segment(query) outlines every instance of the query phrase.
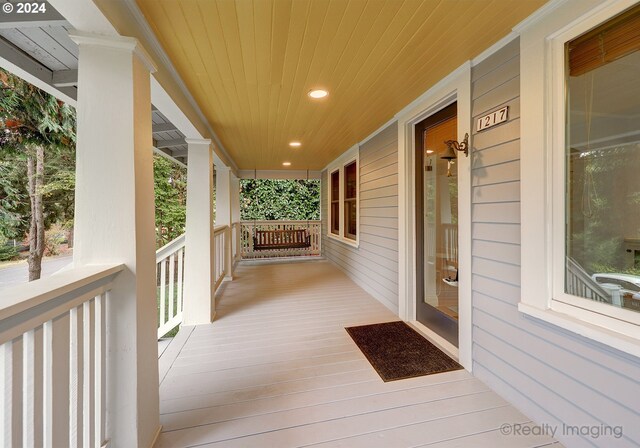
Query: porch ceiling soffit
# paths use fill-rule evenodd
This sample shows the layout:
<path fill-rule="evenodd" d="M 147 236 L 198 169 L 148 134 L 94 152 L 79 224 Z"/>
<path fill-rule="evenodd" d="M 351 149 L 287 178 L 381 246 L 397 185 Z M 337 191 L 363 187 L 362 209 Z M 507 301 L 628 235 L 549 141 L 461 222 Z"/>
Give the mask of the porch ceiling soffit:
<path fill-rule="evenodd" d="M 291 162 L 291 169 L 319 169 L 393 117 L 400 110 L 461 64 L 477 55 L 510 32 L 513 27 L 544 4 L 546 0 L 496 0 L 484 2 L 452 2 L 445 0 L 372 1 L 344 0 L 338 2 L 275 0 L 232 1 L 222 0 L 196 0 L 185 2 L 166 0 L 136 0 L 146 19 L 209 122 L 241 169 L 278 169 L 284 160 Z M 331 92 L 325 100 L 313 103 L 307 96 L 308 90 L 321 87 Z M 292 140 L 302 140 L 302 148 L 293 150 L 287 144 Z M 97 0 L 101 4 L 110 0 Z"/>
<path fill-rule="evenodd" d="M 18 13 L 17 6 L 10 12 L 4 11 L 0 16 L 0 58 L 3 62 L 2 66 L 64 101 L 74 105 L 77 95 L 77 47 L 67 34 L 70 29 L 70 25 L 61 14 L 50 5 L 46 5 L 46 9 L 35 14 Z"/>
<path fill-rule="evenodd" d="M 152 78 L 152 102 L 168 117 L 167 122 L 173 122 L 183 137 L 202 138 L 212 138 L 215 143 L 214 149 L 222 161 L 237 173 L 237 164 L 227 153 L 202 113 L 186 88 L 181 86 L 179 76 L 173 74 L 171 64 L 168 58 L 162 54 L 162 48 L 149 39 L 155 40 L 155 36 L 137 21 L 136 11 L 141 16 L 134 1 L 122 0 L 48 0 L 77 31 L 115 36 L 120 35 L 136 38 L 147 52 L 158 68 Z M 155 149 L 166 154 L 168 149 Z M 154 140 L 161 140 L 156 138 L 154 133 Z"/>

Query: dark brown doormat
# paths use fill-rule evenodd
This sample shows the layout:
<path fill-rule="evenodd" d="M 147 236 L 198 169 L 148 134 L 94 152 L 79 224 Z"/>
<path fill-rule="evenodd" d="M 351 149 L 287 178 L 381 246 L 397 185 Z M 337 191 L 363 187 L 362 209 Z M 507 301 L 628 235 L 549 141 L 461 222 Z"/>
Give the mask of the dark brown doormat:
<path fill-rule="evenodd" d="M 351 337 L 381 377 L 385 382 L 426 375 L 462 369 L 460 365 L 402 321 L 384 323 L 345 328 Z"/>

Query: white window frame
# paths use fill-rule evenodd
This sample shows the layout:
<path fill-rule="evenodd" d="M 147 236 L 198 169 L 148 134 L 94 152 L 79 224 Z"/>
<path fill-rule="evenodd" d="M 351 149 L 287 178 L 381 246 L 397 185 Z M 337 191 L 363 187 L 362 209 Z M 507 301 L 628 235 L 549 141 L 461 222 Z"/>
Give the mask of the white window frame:
<path fill-rule="evenodd" d="M 359 150 L 359 145 L 355 145 L 348 150 L 328 165 L 325 169 L 328 174 L 327 199 L 327 207 L 328 221 L 327 236 L 332 239 L 354 247 L 359 247 L 360 227 L 360 173 Z M 356 163 L 356 239 L 354 240 L 345 236 L 344 213 L 344 200 L 345 196 L 344 175 L 344 167 L 355 161 Z M 331 174 L 337 171 L 339 172 L 339 235 L 332 233 L 331 224 L 333 218 L 331 204 Z"/>
<path fill-rule="evenodd" d="M 521 301 L 518 309 L 527 315 L 581 335 L 633 355 L 640 356 L 640 317 L 637 313 L 568 294 L 564 290 L 565 262 L 565 112 L 565 43 L 599 25 L 635 4 L 633 0 L 599 1 L 569 0 L 552 2 L 539 14 L 524 22 L 515 30 L 521 33 L 521 226 L 522 232 Z"/>

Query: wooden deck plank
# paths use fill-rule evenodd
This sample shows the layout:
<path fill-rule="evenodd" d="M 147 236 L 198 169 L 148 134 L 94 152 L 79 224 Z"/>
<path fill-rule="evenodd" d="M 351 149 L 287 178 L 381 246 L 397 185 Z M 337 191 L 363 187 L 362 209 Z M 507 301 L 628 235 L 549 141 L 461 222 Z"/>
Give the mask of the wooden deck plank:
<path fill-rule="evenodd" d="M 443 410 L 442 406 L 434 406 L 432 402 L 451 402 L 457 399 L 472 401 L 479 401 L 481 396 L 487 393 L 487 388 L 478 381 L 470 380 L 464 382 L 433 386 L 428 388 L 403 391 L 315 405 L 308 408 L 296 409 L 244 418 L 224 421 L 220 423 L 208 424 L 209 416 L 205 415 L 200 420 L 191 418 L 187 420 L 177 421 L 178 425 L 167 425 L 166 446 L 188 446 L 204 442 L 221 441 L 255 436 L 255 446 L 281 446 L 276 444 L 280 437 L 273 438 L 267 434 L 300 427 L 304 438 L 304 429 L 314 425 L 323 425 L 327 427 L 317 430 L 318 435 L 327 435 L 336 430 L 337 426 L 344 427 L 343 431 L 350 431 L 360 425 L 367 428 L 370 420 L 380 425 L 391 424 L 396 416 L 405 415 L 407 410 L 415 414 L 434 409 Z M 187 423 L 194 426 L 181 430 L 171 430 Z M 283 439 L 292 436 L 283 433 Z M 495 401 L 489 400 L 491 406 L 495 405 Z M 342 419 L 346 420 L 336 425 Z M 300 428 L 293 431 L 299 432 Z"/>
<path fill-rule="evenodd" d="M 187 328 L 186 333 L 177 337 L 179 344 L 171 344 L 164 355 L 160 408 L 163 430 L 156 447 L 208 446 L 235 447 L 293 447 L 314 445 L 360 447 L 396 447 L 432 444 L 438 448 L 461 446 L 509 446 L 531 448 L 554 442 L 550 439 L 514 439 L 514 446 L 496 431 L 503 422 L 526 422 L 530 421 L 465 370 L 384 383 L 345 331 L 343 327 L 398 320 L 396 316 L 328 262 L 308 263 L 240 264 L 232 282 L 226 283 L 218 299 L 216 320 L 213 324 Z"/>

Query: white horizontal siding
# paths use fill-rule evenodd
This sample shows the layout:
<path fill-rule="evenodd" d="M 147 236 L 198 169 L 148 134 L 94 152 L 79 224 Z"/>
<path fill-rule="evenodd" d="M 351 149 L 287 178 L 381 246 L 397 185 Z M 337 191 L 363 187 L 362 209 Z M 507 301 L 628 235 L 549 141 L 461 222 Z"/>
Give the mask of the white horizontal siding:
<path fill-rule="evenodd" d="M 373 138 L 361 146 L 359 155 L 360 197 L 359 247 L 357 248 L 328 237 L 327 208 L 327 171 L 322 173 L 322 200 L 321 204 L 323 241 L 322 245 L 323 255 L 339 267 L 364 289 L 394 312 L 398 313 L 398 169 L 397 124 L 393 123 Z"/>
<path fill-rule="evenodd" d="M 472 236 L 473 342 L 474 373 L 531 418 L 541 423 L 577 425 L 624 425 L 624 437 L 619 439 L 608 437 L 569 437 L 558 433 L 558 437 L 567 447 L 623 447 L 640 446 L 640 407 L 640 362 L 634 358 L 555 327 L 526 317 L 517 310 L 520 294 L 520 240 L 527 235 L 520 235 L 520 155 L 519 132 L 520 125 L 519 82 L 519 43 L 517 39 L 472 69 L 474 119 L 505 104 L 510 106 L 509 122 L 473 135 L 472 186 Z"/>

